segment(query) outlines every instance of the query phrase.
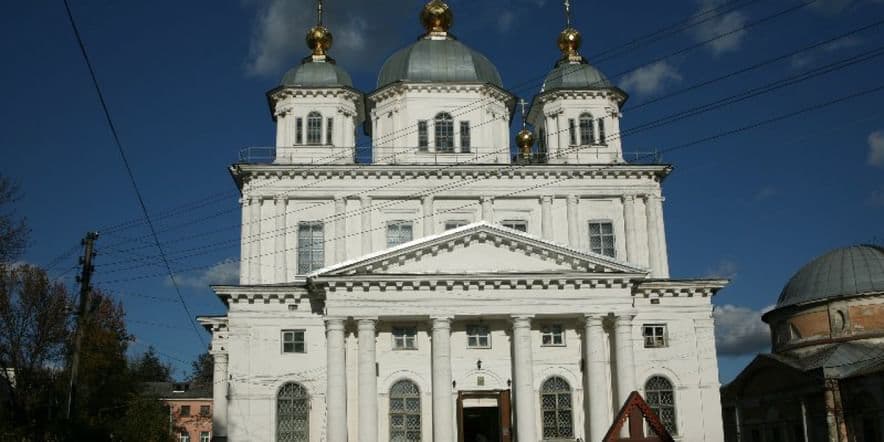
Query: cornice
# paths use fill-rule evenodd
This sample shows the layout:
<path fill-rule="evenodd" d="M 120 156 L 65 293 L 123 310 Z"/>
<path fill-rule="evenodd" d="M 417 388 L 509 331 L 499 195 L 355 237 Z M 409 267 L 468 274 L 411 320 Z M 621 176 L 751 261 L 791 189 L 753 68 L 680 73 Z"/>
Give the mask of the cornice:
<path fill-rule="evenodd" d="M 302 280 L 287 284 L 271 285 L 213 286 L 211 287 L 217 296 L 227 305 L 231 303 L 262 303 L 266 304 L 273 303 L 286 304 L 288 303 L 299 304 L 302 300 L 310 298 L 310 294 L 306 286 L 306 282 Z"/>
<path fill-rule="evenodd" d="M 634 296 L 651 297 L 692 297 L 696 296 L 701 297 L 707 297 L 715 295 L 717 292 L 727 285 L 729 281 L 725 279 L 694 279 L 690 280 L 653 280 L 637 281 L 633 289 Z"/>
<path fill-rule="evenodd" d="M 410 92 L 452 93 L 461 92 L 478 92 L 492 97 L 505 102 L 514 101 L 516 97 L 509 92 L 503 89 L 487 83 L 455 83 L 447 82 L 443 83 L 435 82 L 397 82 L 383 87 L 367 94 L 366 97 L 370 102 L 376 103 L 388 99 L 398 97 L 405 93 Z"/>
<path fill-rule="evenodd" d="M 633 278 L 640 278 L 644 275 L 632 274 L 557 273 L 518 274 L 488 273 L 484 274 L 411 274 L 348 275 L 324 277 L 317 277 L 312 280 L 313 285 L 328 292 L 346 291 L 345 292 L 378 290 L 382 292 L 391 291 L 445 291 L 519 290 L 551 289 L 612 288 L 628 289 Z"/>

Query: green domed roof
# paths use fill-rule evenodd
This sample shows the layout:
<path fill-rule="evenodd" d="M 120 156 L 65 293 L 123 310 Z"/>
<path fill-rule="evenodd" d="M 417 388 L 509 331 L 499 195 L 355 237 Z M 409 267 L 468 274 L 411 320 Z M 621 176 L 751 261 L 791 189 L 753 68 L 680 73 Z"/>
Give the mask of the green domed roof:
<path fill-rule="evenodd" d="M 340 86 L 352 87 L 352 82 L 351 78 L 347 72 L 333 62 L 324 61 L 308 61 L 288 71 L 284 76 L 281 83 L 282 86 L 319 87 L 342 87 Z"/>
<path fill-rule="evenodd" d="M 599 70 L 587 63 L 567 63 L 561 62 L 549 73 L 543 83 L 542 92 L 557 90 L 590 89 L 604 89 L 615 88 Z"/>
<path fill-rule="evenodd" d="M 798 271 L 789 281 L 779 296 L 776 308 L 867 293 L 884 292 L 884 247 L 872 245 L 856 245 L 831 251 L 813 260 Z"/>
<path fill-rule="evenodd" d="M 439 39 L 423 38 L 413 44 L 394 53 L 384 64 L 380 71 L 377 84 L 378 88 L 400 81 L 429 82 L 443 83 L 450 82 L 467 82 L 488 83 L 502 88 L 502 80 L 496 67 L 483 55 L 452 38 Z"/>

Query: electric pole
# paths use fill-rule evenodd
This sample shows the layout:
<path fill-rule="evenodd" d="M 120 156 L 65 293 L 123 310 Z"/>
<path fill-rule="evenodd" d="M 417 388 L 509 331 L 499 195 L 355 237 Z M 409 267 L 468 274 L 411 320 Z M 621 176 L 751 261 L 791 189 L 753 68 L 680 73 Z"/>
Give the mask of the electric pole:
<path fill-rule="evenodd" d="M 94 268 L 92 264 L 92 260 L 95 255 L 94 248 L 94 243 L 98 238 L 98 232 L 89 232 L 82 241 L 84 248 L 84 254 L 80 259 L 81 269 L 81 273 L 76 279 L 80 283 L 79 304 L 77 316 L 74 345 L 71 357 L 71 373 L 67 406 L 67 419 L 70 420 L 73 416 L 76 404 L 78 367 L 83 336 L 90 304 L 90 294 L 92 289 L 90 284 L 91 278 Z"/>

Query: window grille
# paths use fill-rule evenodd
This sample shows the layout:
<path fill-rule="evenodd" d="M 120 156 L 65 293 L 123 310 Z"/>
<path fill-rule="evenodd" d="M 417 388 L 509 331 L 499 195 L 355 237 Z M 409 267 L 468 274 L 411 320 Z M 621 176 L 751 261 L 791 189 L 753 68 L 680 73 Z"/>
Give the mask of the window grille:
<path fill-rule="evenodd" d="M 190 442 L 190 435 L 186 432 L 182 432 L 179 434 L 178 441 L 181 442 Z"/>
<path fill-rule="evenodd" d="M 201 432 L 200 435 L 200 442 L 211 442 L 211 436 L 209 432 Z"/>
<path fill-rule="evenodd" d="M 460 138 L 461 152 L 465 153 L 469 153 L 471 147 L 470 124 L 468 121 L 460 121 Z"/>
<path fill-rule="evenodd" d="M 615 256 L 615 244 L 614 239 L 613 226 L 611 222 L 590 222 L 589 225 L 590 247 L 591 252 L 613 257 Z"/>
<path fill-rule="evenodd" d="M 482 348 L 484 349 L 491 348 L 491 342 L 490 331 L 487 326 L 477 325 L 467 327 L 467 346 L 470 348 Z"/>
<path fill-rule="evenodd" d="M 305 334 L 304 330 L 282 330 L 282 353 L 306 353 L 305 338 Z"/>
<path fill-rule="evenodd" d="M 645 383 L 645 398 L 647 403 L 659 417 L 661 422 L 670 434 L 677 435 L 674 392 L 672 383 L 667 379 L 661 376 L 653 376 Z"/>
<path fill-rule="evenodd" d="M 388 223 L 387 228 L 387 247 L 393 247 L 412 240 L 413 238 L 413 228 L 411 222 L 397 221 Z"/>
<path fill-rule="evenodd" d="M 397 350 L 412 350 L 417 348 L 416 343 L 416 328 L 412 327 L 395 327 L 392 329 L 393 343 L 393 348 Z"/>
<path fill-rule="evenodd" d="M 547 346 L 561 346 L 565 345 L 564 340 L 564 334 L 562 326 L 559 324 L 544 325 L 541 330 L 542 340 L 542 345 Z"/>
<path fill-rule="evenodd" d="M 317 112 L 310 112 L 307 117 L 307 144 L 317 145 L 322 143 L 321 136 L 322 116 Z"/>
<path fill-rule="evenodd" d="M 453 124 L 453 120 L 450 114 L 444 112 L 437 114 L 434 120 L 435 140 L 435 146 L 437 151 L 442 152 L 452 152 L 454 147 Z"/>
<path fill-rule="evenodd" d="M 469 221 L 463 220 L 450 220 L 452 221 L 447 221 L 445 224 L 445 230 L 449 230 L 467 225 Z"/>
<path fill-rule="evenodd" d="M 593 120 L 592 115 L 588 113 L 580 114 L 579 120 L 580 130 L 580 145 L 588 145 L 592 144 L 594 140 L 593 127 Z"/>
<path fill-rule="evenodd" d="M 501 224 L 505 227 L 519 231 L 523 232 L 527 232 L 527 221 L 521 220 L 505 220 Z"/>
<path fill-rule="evenodd" d="M 421 401 L 418 387 L 413 382 L 406 380 L 402 380 L 392 386 L 390 392 L 390 406 L 389 410 L 390 426 L 390 440 L 393 442 L 421 442 Z"/>
<path fill-rule="evenodd" d="M 333 143 L 333 118 L 327 118 L 326 123 L 326 144 L 332 147 Z"/>
<path fill-rule="evenodd" d="M 319 222 L 311 222 L 307 223 L 300 223 L 298 231 L 298 274 L 306 274 L 323 267 L 324 263 L 324 240 L 323 223 Z"/>
<path fill-rule="evenodd" d="M 551 377 L 543 383 L 540 394 L 542 415 L 543 435 L 543 439 L 562 438 L 573 438 L 571 391 L 570 386 L 567 381 L 560 377 Z"/>
<path fill-rule="evenodd" d="M 577 144 L 576 131 L 576 127 L 575 120 L 573 119 L 569 119 L 568 122 L 569 140 L 569 144 L 571 145 L 575 145 Z"/>
<path fill-rule="evenodd" d="M 296 118 L 296 144 L 303 144 L 303 119 L 299 117 L 300 118 Z"/>
<path fill-rule="evenodd" d="M 286 383 L 279 391 L 277 399 L 277 442 L 305 442 L 309 441 L 309 397 L 305 388 L 301 385 L 297 383 Z"/>
<path fill-rule="evenodd" d="M 426 120 L 418 121 L 418 144 L 419 150 L 426 151 L 429 144 L 428 135 L 428 125 Z"/>
<path fill-rule="evenodd" d="M 599 139 L 598 144 L 605 145 L 607 144 L 606 139 L 605 125 L 604 118 L 599 118 L 597 121 L 598 125 L 598 129 Z"/>
<path fill-rule="evenodd" d="M 666 333 L 666 324 L 645 324 L 643 326 L 644 348 L 661 348 L 667 346 Z"/>

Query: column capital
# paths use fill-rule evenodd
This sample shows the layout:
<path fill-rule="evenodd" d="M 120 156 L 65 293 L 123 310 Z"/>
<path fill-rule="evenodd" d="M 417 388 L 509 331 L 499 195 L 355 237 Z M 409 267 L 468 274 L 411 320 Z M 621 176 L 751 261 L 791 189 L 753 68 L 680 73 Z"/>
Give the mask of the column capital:
<path fill-rule="evenodd" d="M 434 196 L 432 195 L 423 195 L 421 198 L 421 200 L 425 203 L 431 202 L 434 200 Z"/>
<path fill-rule="evenodd" d="M 274 195 L 273 200 L 274 200 L 276 204 L 283 204 L 287 203 L 288 199 L 286 194 L 276 194 L 278 195 Z"/>
<path fill-rule="evenodd" d="M 637 315 L 637 310 L 629 310 L 627 311 L 617 313 L 614 319 L 615 321 L 615 326 L 631 326 L 634 319 Z"/>
<path fill-rule="evenodd" d="M 228 351 L 210 351 L 209 353 L 211 354 L 216 363 L 221 362 L 226 362 L 229 360 L 229 356 L 227 352 Z"/>
<path fill-rule="evenodd" d="M 551 195 L 542 195 L 540 198 L 542 203 L 551 203 L 553 200 L 553 196 Z"/>
<path fill-rule="evenodd" d="M 376 324 L 378 320 L 377 317 L 358 317 L 353 319 L 357 320 L 358 330 L 374 330 Z"/>
<path fill-rule="evenodd" d="M 566 197 L 567 202 L 570 204 L 575 204 L 579 203 L 580 197 L 577 195 L 572 194 L 568 194 Z"/>
<path fill-rule="evenodd" d="M 327 318 L 325 321 L 326 331 L 334 330 L 345 330 L 345 318 L 336 318 Z"/>
<path fill-rule="evenodd" d="M 484 195 L 480 197 L 481 202 L 484 203 L 493 202 L 494 198 L 493 196 L 485 195 Z"/>
<path fill-rule="evenodd" d="M 627 201 L 635 201 L 637 195 L 633 194 L 625 194 L 621 196 L 621 198 L 624 202 Z"/>
<path fill-rule="evenodd" d="M 434 327 L 434 328 L 438 325 L 446 325 L 450 326 L 451 321 L 453 320 L 453 316 L 445 315 L 440 315 L 436 316 L 433 316 L 430 318 Z"/>
<path fill-rule="evenodd" d="M 360 201 L 364 204 L 370 204 L 372 200 L 372 197 L 367 195 L 364 195 L 360 196 Z"/>
<path fill-rule="evenodd" d="M 530 327 L 532 319 L 534 318 L 534 315 L 529 315 L 512 315 L 511 320 L 513 323 L 513 327 L 516 328 Z"/>
<path fill-rule="evenodd" d="M 603 320 L 605 315 L 601 313 L 584 313 L 584 321 L 586 326 L 596 326 L 601 327 L 603 324 Z"/>

